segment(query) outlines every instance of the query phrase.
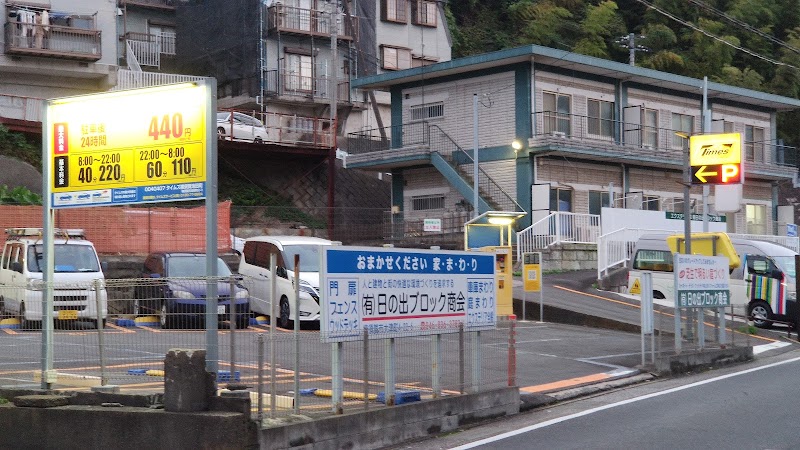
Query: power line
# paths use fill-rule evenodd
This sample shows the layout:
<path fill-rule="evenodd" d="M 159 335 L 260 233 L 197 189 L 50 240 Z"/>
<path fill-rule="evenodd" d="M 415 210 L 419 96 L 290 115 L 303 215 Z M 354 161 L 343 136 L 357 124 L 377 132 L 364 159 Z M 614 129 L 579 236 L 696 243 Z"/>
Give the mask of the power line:
<path fill-rule="evenodd" d="M 790 64 L 775 60 L 757 53 L 745 48 L 733 44 L 717 36 L 681 19 L 657 7 L 651 3 L 645 0 L 636 0 L 639 2 L 661 14 L 679 23 L 703 34 L 717 41 L 755 57 L 776 65 L 788 67 L 798 70 L 800 70 L 800 68 Z"/>
<path fill-rule="evenodd" d="M 743 28 L 748 31 L 758 35 L 795 53 L 800 54 L 800 49 L 789 44 L 773 36 L 763 32 L 747 23 L 728 15 L 728 14 L 700 0 L 689 0 L 690 2 L 722 17 L 730 22 Z"/>

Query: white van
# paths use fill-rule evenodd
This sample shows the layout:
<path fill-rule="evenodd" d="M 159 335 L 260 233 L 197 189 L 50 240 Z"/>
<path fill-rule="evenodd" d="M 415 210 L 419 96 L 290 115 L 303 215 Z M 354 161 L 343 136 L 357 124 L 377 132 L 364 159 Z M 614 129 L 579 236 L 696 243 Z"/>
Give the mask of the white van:
<path fill-rule="evenodd" d="M 84 237 L 83 230 L 54 230 L 54 272 L 53 286 L 54 320 L 74 320 L 83 319 L 97 323 L 97 292 L 100 296 L 100 316 L 104 323 L 107 316 L 107 298 L 102 267 L 93 244 Z M 42 294 L 43 290 L 43 251 L 42 228 L 16 228 L 6 230 L 7 238 L 3 249 L 0 267 L 0 304 L 4 314 L 19 318 L 23 328 L 38 328 L 43 318 Z M 95 280 L 100 280 L 99 289 Z"/>
<path fill-rule="evenodd" d="M 246 239 L 242 253 L 238 270 L 240 274 L 251 278 L 253 284 L 250 290 L 250 310 L 260 314 L 270 315 L 270 280 L 275 280 L 277 296 L 279 300 L 277 324 L 284 328 L 290 328 L 298 316 L 301 322 L 318 322 L 320 318 L 319 292 L 320 276 L 321 247 L 340 243 L 315 237 L 293 236 L 261 236 Z M 294 265 L 295 255 L 299 255 L 300 303 L 300 313 L 294 310 Z M 276 271 L 278 276 L 273 277 L 269 269 L 271 253 L 277 255 Z"/>
<path fill-rule="evenodd" d="M 730 239 L 741 261 L 740 266 L 730 271 L 730 285 L 731 301 L 733 305 L 748 305 L 748 314 L 753 315 L 756 326 L 763 327 L 771 325 L 771 320 L 795 322 L 797 313 L 795 252 L 785 247 L 770 242 L 741 239 Z M 653 298 L 674 301 L 674 281 L 672 253 L 667 243 L 667 234 L 643 235 L 637 242 L 631 262 L 628 277 L 628 292 L 638 295 L 641 284 L 641 271 L 648 271 L 652 272 Z M 755 281 L 756 289 L 749 289 Z"/>

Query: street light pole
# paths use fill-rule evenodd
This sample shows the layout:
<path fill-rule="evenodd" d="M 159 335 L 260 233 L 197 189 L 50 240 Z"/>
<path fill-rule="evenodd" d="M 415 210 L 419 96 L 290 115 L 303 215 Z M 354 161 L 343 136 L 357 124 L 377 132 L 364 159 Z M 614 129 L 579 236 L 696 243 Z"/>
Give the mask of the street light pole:
<path fill-rule="evenodd" d="M 479 144 L 478 133 L 478 95 L 476 92 L 473 96 L 473 174 L 473 197 L 474 213 L 473 217 L 476 218 L 480 215 L 479 204 L 479 192 L 478 187 L 479 165 L 478 148 Z"/>

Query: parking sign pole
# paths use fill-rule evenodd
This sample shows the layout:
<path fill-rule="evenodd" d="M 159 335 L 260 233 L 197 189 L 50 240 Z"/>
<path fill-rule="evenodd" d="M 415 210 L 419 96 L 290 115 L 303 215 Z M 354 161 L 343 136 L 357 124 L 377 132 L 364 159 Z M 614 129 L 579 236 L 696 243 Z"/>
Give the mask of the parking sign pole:
<path fill-rule="evenodd" d="M 206 128 L 206 175 L 207 179 L 205 200 L 206 224 L 206 253 L 207 301 L 205 314 L 206 322 L 206 345 L 207 349 L 206 370 L 216 374 L 218 370 L 219 355 L 218 342 L 218 285 L 216 278 L 218 274 L 217 267 L 218 252 L 217 243 L 218 218 L 217 211 L 218 178 L 216 120 L 216 97 L 217 87 L 215 78 L 206 78 L 203 82 L 206 86 L 206 112 L 205 116 Z M 231 307 L 235 303 L 231 294 Z"/>
<path fill-rule="evenodd" d="M 42 369 L 41 378 L 41 389 L 49 389 L 55 380 L 50 379 L 53 368 L 53 288 L 52 283 L 54 276 L 54 211 L 52 207 L 51 182 L 54 178 L 53 168 L 49 145 L 52 130 L 47 126 L 49 122 L 48 113 L 49 108 L 46 102 L 44 108 L 42 149 L 43 175 L 43 259 L 45 264 L 43 272 L 42 309 L 43 313 L 42 320 L 41 365 Z"/>

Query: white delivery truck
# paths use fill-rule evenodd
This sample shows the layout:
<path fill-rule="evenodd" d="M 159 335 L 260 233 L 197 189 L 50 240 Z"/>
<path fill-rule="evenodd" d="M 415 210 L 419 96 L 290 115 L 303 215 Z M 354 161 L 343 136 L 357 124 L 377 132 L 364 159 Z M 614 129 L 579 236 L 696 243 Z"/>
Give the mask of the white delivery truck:
<path fill-rule="evenodd" d="M 56 320 L 84 320 L 98 323 L 98 294 L 99 296 L 99 319 L 105 322 L 107 314 L 107 295 L 101 263 L 92 243 L 86 239 L 82 230 L 64 230 L 56 229 L 54 235 L 53 316 Z M 4 315 L 19 318 L 23 328 L 40 328 L 43 317 L 43 251 L 42 228 L 14 228 L 6 230 L 7 238 L 3 249 L 0 267 L 0 306 Z"/>
<path fill-rule="evenodd" d="M 730 278 L 731 304 L 740 306 L 747 305 L 747 313 L 753 317 L 756 326 L 765 327 L 771 325 L 771 321 L 796 322 L 798 313 L 797 308 L 795 252 L 785 247 L 769 242 L 755 240 L 730 238 L 734 250 L 741 262 L 731 269 Z M 673 248 L 668 245 L 668 239 L 682 238 L 684 234 L 672 235 L 666 234 L 642 235 L 637 242 L 629 265 L 628 284 L 628 292 L 635 295 L 641 295 L 641 271 L 648 271 L 652 272 L 653 298 L 674 302 Z M 712 255 L 708 250 L 708 240 L 702 246 L 696 246 L 699 241 L 692 239 L 692 253 Z M 725 233 L 701 233 L 705 235 L 723 234 Z"/>

